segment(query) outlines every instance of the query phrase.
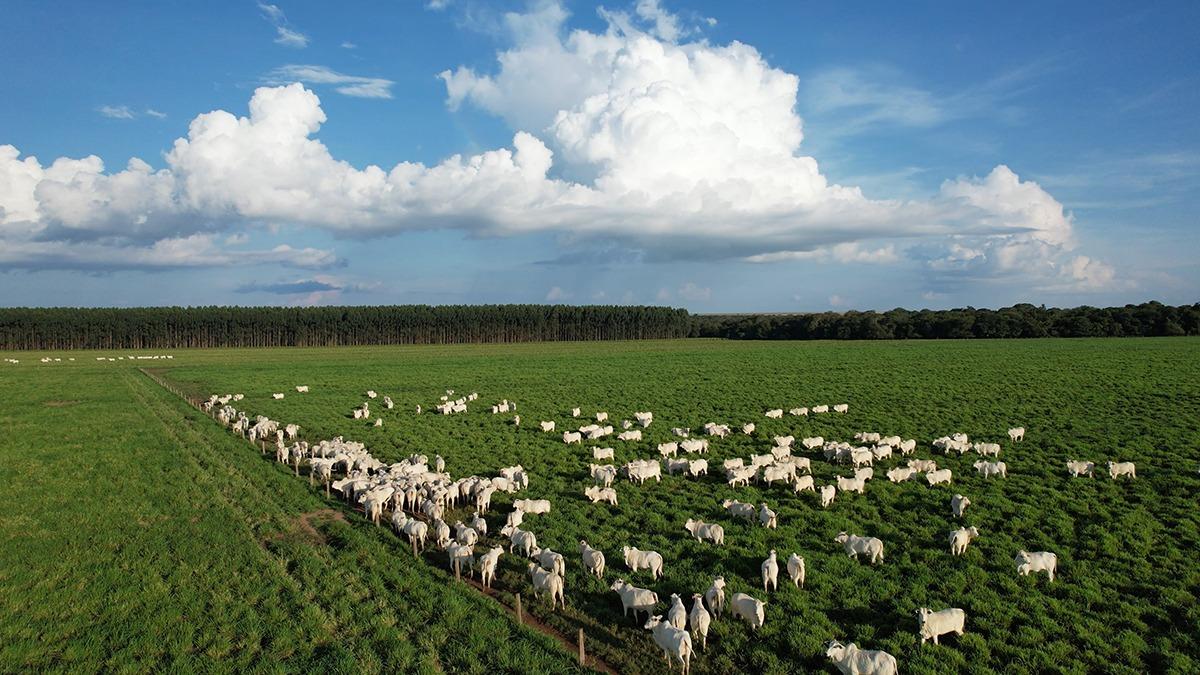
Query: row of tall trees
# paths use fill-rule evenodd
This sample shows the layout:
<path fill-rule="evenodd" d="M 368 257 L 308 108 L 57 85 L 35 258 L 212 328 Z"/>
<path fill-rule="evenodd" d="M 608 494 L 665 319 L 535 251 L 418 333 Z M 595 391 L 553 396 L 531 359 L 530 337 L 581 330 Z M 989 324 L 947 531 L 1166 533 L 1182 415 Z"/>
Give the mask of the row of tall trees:
<path fill-rule="evenodd" d="M 692 315 L 692 336 L 738 339 L 932 339 L 1074 337 L 1132 337 L 1200 335 L 1200 304 L 1173 306 L 1150 302 L 1145 304 L 1105 308 L 1083 306 L 1066 309 L 1021 304 L 996 310 L 972 308 L 916 311 L 897 308 L 886 312 L 862 312 L 761 315 Z"/>
<path fill-rule="evenodd" d="M 411 306 L 313 307 L 252 307 L 52 308 L 0 308 L 0 349 L 164 349 L 194 347 L 255 347 L 551 341 L 653 339 L 686 337 L 691 327 L 687 310 L 644 306 L 484 305 L 472 306 Z"/>

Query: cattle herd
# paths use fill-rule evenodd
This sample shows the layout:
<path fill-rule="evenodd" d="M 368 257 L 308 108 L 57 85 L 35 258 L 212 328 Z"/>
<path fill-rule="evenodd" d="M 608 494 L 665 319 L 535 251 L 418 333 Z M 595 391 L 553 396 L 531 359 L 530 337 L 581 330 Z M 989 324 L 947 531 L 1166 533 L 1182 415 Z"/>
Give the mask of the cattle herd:
<path fill-rule="evenodd" d="M 245 399 L 242 394 L 213 395 L 200 406 L 236 433 L 266 447 L 273 442 L 277 461 L 290 466 L 296 475 L 307 465 L 310 485 L 320 480 L 328 497 L 334 490 L 377 525 L 389 513 L 392 527 L 409 542 L 415 555 L 432 546 L 446 553 L 448 566 L 455 575 L 479 573 L 482 585 L 490 588 L 503 553 L 525 558 L 533 595 L 542 596 L 552 607 L 565 606 L 567 555 L 539 546 L 534 528 L 522 529 L 552 511 L 549 499 L 517 499 L 487 546 L 492 497 L 497 491 L 512 494 L 528 489 L 532 478 L 521 465 L 499 468 L 495 476 L 451 477 L 442 458 L 415 454 L 390 465 L 374 457 L 363 444 L 338 437 L 311 443 L 299 437 L 300 427 L 241 412 L 231 404 Z M 893 462 L 884 475 L 895 484 L 923 476 L 930 489 L 953 484 L 952 470 L 938 467 L 936 459 L 915 457 L 918 441 L 874 432 L 859 432 L 851 442 L 812 437 L 799 439 L 798 447 L 814 456 L 801 456 L 793 436 L 774 436 L 769 452 L 722 461 L 724 479 L 730 487 L 785 484 L 796 494 L 811 492 L 822 509 L 830 506 L 840 493 L 865 494 L 878 463 Z M 690 611 L 677 593 L 672 595 L 664 614 L 657 592 L 617 577 L 610 585 L 626 615 L 645 616 L 644 626 L 671 665 L 678 661 L 684 673 L 690 670 L 694 639 L 705 649 L 710 624 L 727 613 L 755 632 L 766 623 L 766 601 L 744 592 L 726 598 L 724 577 L 716 577 L 704 592 L 692 594 Z M 709 446 L 734 433 L 730 425 L 709 422 L 695 433 L 689 428 L 671 428 L 678 440 L 655 445 L 661 459 L 635 459 L 617 465 L 615 448 L 595 447 L 579 460 L 588 463 L 589 484 L 582 492 L 593 503 L 619 504 L 614 482 L 621 478 L 638 485 L 680 474 L 692 479 L 709 476 Z M 932 440 L 931 449 L 948 455 L 978 453 L 975 470 L 987 479 L 1008 477 L 999 442 L 971 442 L 965 434 L 957 433 Z M 896 673 L 898 661 L 890 654 L 832 640 L 825 655 L 842 673 Z M 916 611 L 916 628 L 922 643 L 949 634 L 963 635 L 968 617 L 961 608 L 922 609 Z M 885 542 L 875 536 L 841 531 L 829 544 L 841 546 L 847 556 L 872 565 L 885 564 Z M 619 552 L 628 573 L 656 582 L 670 563 L 658 552 L 626 545 Z M 721 503 L 728 517 L 775 529 L 779 515 L 768 506 L 727 499 Z M 1014 562 L 1018 575 L 1045 572 L 1049 583 L 1055 580 L 1058 559 L 1054 552 L 1015 551 Z M 562 432 L 562 441 L 568 445 L 615 435 L 607 412 L 600 411 L 586 424 Z M 695 540 L 717 546 L 725 544 L 724 526 L 690 518 L 678 526 Z M 589 575 L 605 578 L 606 554 L 582 539 L 572 556 Z M 641 443 L 641 432 L 655 421 L 648 410 L 621 422 L 616 439 L 623 443 Z M 781 564 L 777 550 L 769 550 L 760 567 L 764 598 L 776 591 Z M 828 485 L 815 485 L 811 467 L 813 460 L 824 460 L 852 471 Z M 463 413 L 478 394 L 456 397 L 449 389 L 432 408 L 442 416 Z M 972 525 L 948 532 L 949 555 L 961 555 L 981 532 Z M 803 588 L 806 574 L 805 558 L 791 551 L 782 565 L 794 587 Z M 787 415 L 846 414 L 848 404 L 790 408 Z M 972 501 L 962 494 L 947 494 L 952 517 L 962 520 Z M 1108 462 L 1110 478 L 1137 478 L 1133 462 Z M 1094 463 L 1071 460 L 1065 464 L 1071 477 L 1094 476 Z M 354 419 L 368 419 L 376 391 L 366 391 L 367 400 L 351 411 Z M 447 511 L 464 507 L 474 510 L 469 522 L 446 523 Z M 490 408 L 493 415 L 516 413 L 517 403 L 504 399 Z M 1015 445 L 1025 439 L 1024 427 L 1008 428 L 1007 440 Z M 541 432 L 553 433 L 561 426 L 550 420 L 538 422 Z M 766 418 L 783 418 L 783 407 L 765 411 Z M 581 418 L 580 407 L 564 411 L 564 417 Z M 754 434 L 754 423 L 736 427 L 742 434 Z M 295 391 L 306 394 L 310 387 L 298 384 Z M 393 408 L 392 398 L 384 396 L 384 406 Z"/>

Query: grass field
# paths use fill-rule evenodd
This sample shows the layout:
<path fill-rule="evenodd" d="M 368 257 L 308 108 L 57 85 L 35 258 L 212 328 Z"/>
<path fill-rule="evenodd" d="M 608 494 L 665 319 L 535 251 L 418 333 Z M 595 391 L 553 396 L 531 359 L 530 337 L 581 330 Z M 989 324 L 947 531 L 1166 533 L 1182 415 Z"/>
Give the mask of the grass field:
<path fill-rule="evenodd" d="M 552 499 L 553 513 L 525 519 L 541 545 L 568 554 L 567 610 L 554 615 L 529 599 L 528 577 L 514 555 L 501 558 L 500 597 L 523 591 L 528 609 L 565 633 L 584 627 L 591 651 L 622 672 L 658 672 L 663 663 L 648 634 L 626 619 L 608 586 L 618 575 L 667 597 L 701 592 L 721 573 L 730 587 L 768 601 L 766 627 L 756 635 L 729 618 L 714 622 L 707 651 L 692 662 L 696 673 L 829 671 L 822 645 L 834 637 L 895 654 L 904 672 L 1196 672 L 1200 667 L 1200 560 L 1200 341 L 1193 339 L 773 343 L 690 341 L 500 346 L 177 352 L 172 362 L 155 362 L 163 377 L 196 394 L 244 392 L 243 410 L 302 425 L 310 440 L 345 434 L 387 461 L 414 453 L 441 454 L 455 477 L 522 463 L 534 477 L 525 497 Z M 21 353 L 22 364 L 0 368 L 0 455 L 10 487 L 1 492 L 0 670 L 202 668 L 215 658 L 229 669 L 565 671 L 573 660 L 550 639 L 515 625 L 494 602 L 452 581 L 440 552 L 417 564 L 403 543 L 272 463 L 151 381 L 126 362 L 37 363 L 37 355 Z M 718 474 L 721 459 L 766 452 L 775 433 L 849 440 L 860 429 L 917 438 L 920 455 L 954 470 L 953 487 L 887 483 L 882 462 L 864 496 L 841 494 L 828 510 L 784 487 L 729 489 Z M 758 424 L 756 434 L 713 441 L 708 480 L 672 477 L 640 487 L 617 483 L 621 507 L 593 506 L 582 495 L 592 445 L 616 447 L 618 462 L 651 457 L 672 426 L 698 427 L 707 421 Z M 540 419 L 566 426 L 575 405 L 620 419 L 648 409 L 656 415 L 643 443 L 593 442 L 580 449 L 535 428 Z M 934 455 L 929 440 L 956 431 L 1003 443 L 1009 479 L 978 479 L 970 465 L 978 457 Z M 807 558 L 807 588 L 762 593 L 757 568 L 770 548 Z M 920 647 L 913 611 L 920 606 L 965 608 L 967 635 Z M 1067 478 L 1065 459 L 1136 461 L 1139 478 L 1133 483 Z M 959 491 L 973 501 L 964 521 L 982 533 L 962 558 L 948 555 L 949 497 Z M 848 559 L 832 538 L 841 530 L 880 537 L 887 547 L 887 562 L 874 567 Z M 779 514 L 779 530 L 770 531 L 729 520 L 719 505 L 725 497 L 770 504 Z M 1057 552 L 1060 579 L 1016 576 L 1013 557 L 1019 548 Z M 627 572 L 619 559 L 624 544 L 660 551 L 666 559 L 664 580 Z M 481 394 L 468 413 L 449 417 L 412 414 L 418 402 L 428 410 L 446 388 Z M 397 401 L 379 429 L 348 417 L 369 387 Z M 763 409 L 843 402 L 852 405 L 849 414 L 767 420 Z M 610 564 L 604 583 L 582 574 L 575 545 L 581 537 L 605 551 Z M 689 540 L 681 526 L 689 516 L 724 525 L 727 545 L 719 548 Z M 502 397 L 517 401 L 524 424 L 517 430 L 486 407 Z M 819 485 L 847 472 L 816 456 L 812 465 Z M 489 522 L 496 531 L 512 498 L 497 493 Z M 1003 432 L 1015 424 L 1029 429 L 1023 444 L 1009 444 Z"/>

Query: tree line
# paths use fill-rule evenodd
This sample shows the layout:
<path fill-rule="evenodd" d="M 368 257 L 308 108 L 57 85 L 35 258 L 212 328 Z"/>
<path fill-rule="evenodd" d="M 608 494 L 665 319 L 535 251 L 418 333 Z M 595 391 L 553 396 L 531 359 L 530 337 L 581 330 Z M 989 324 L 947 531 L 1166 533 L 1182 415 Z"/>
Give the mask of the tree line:
<path fill-rule="evenodd" d="M 687 337 L 692 326 L 687 310 L 645 306 L 485 305 L 402 306 L 312 307 L 217 307 L 79 308 L 0 308 L 0 349 L 14 350 L 101 349 L 158 349 L 220 347 L 347 346 L 364 345 L 658 339 Z"/>
<path fill-rule="evenodd" d="M 733 339 L 860 339 L 864 340 L 899 339 L 1031 338 L 1050 337 L 1138 337 L 1200 335 L 1200 304 L 1173 306 L 1149 302 L 1121 307 L 1100 308 L 1085 306 L 1064 309 L 1022 304 L 996 310 L 971 308 L 940 310 L 907 310 L 899 308 L 884 312 L 854 311 L 839 313 L 693 315 L 691 336 Z"/>
<path fill-rule="evenodd" d="M 999 309 L 904 310 L 832 313 L 691 315 L 685 309 L 645 306 L 500 305 L 308 307 L 4 308 L 0 308 L 0 350 L 126 349 L 166 349 L 200 347 L 282 347 L 660 339 L 707 337 L 731 339 L 934 339 L 1080 337 L 1131 337 L 1200 335 L 1200 304 L 1177 306 L 1149 303 L 1106 308 L 1082 307 L 1063 309 L 1025 304 Z"/>

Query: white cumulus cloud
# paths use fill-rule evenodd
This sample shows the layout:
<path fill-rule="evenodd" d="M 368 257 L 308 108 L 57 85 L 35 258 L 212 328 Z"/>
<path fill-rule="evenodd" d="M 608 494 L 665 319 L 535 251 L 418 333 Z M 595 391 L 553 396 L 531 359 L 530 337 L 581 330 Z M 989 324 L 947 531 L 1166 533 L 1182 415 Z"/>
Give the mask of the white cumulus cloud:
<path fill-rule="evenodd" d="M 496 236 L 536 232 L 562 233 L 574 244 L 599 240 L 639 252 L 646 261 L 667 259 L 826 260 L 838 263 L 891 264 L 916 245 L 929 272 L 974 275 L 1020 274 L 1049 280 L 1068 276 L 1083 284 L 1105 283 L 1116 273 L 1102 261 L 1068 262 L 1075 240 L 1073 219 L 1049 193 L 1001 164 L 986 175 L 949 180 L 929 199 L 869 199 L 859 188 L 830 183 L 815 158 L 803 154 L 804 124 L 797 111 L 798 77 L 770 65 L 760 52 L 745 43 L 685 42 L 681 25 L 655 2 L 639 2 L 633 15 L 602 13 L 609 23 L 603 33 L 567 28 L 568 13 L 557 2 L 541 2 L 531 12 L 504 17 L 512 46 L 498 54 L 495 72 L 483 73 L 464 67 L 442 72 L 449 107 L 474 106 L 504 118 L 515 130 L 511 146 L 447 158 L 433 165 L 411 162 L 359 168 L 335 157 L 316 136 L 326 117 L 317 95 L 298 83 L 255 90 L 246 117 L 219 110 L 198 115 L 165 156 L 166 167 L 156 170 L 138 158 L 111 174 L 97 157 L 55 159 L 48 167 L 8 146 L 0 146 L 0 234 L 8 241 L 153 243 L 238 227 L 287 223 L 356 236 L 388 235 L 418 229 L 451 228 Z M 276 70 L 273 78 L 333 86 L 343 95 L 390 97 L 389 80 L 346 75 L 318 66 L 292 65 Z M 275 5 L 261 5 L 264 15 L 279 25 L 286 20 Z M 710 292 L 695 286 L 685 292 L 696 297 Z"/>

